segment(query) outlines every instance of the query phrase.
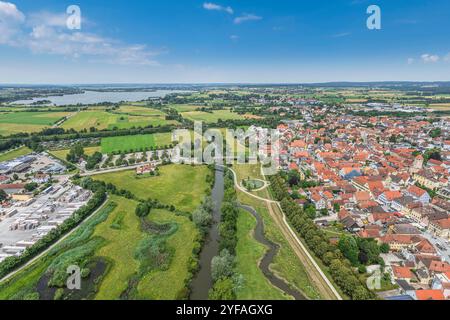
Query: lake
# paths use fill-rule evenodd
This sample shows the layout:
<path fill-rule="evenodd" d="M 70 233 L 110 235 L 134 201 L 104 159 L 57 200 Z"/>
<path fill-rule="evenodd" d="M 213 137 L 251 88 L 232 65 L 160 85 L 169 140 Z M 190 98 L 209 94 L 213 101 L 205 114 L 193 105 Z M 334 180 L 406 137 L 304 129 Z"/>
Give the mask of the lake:
<path fill-rule="evenodd" d="M 12 104 L 29 105 L 41 101 L 51 101 L 51 103 L 57 106 L 85 104 L 96 104 L 105 102 L 114 103 L 118 103 L 122 101 L 128 102 L 132 102 L 144 100 L 151 98 L 160 98 L 173 93 L 185 93 L 189 91 L 175 90 L 157 90 L 153 91 L 131 91 L 127 92 L 109 91 L 104 92 L 96 91 L 86 91 L 81 94 L 75 94 L 58 96 L 54 96 L 35 98 L 28 100 L 21 100 L 13 102 Z"/>

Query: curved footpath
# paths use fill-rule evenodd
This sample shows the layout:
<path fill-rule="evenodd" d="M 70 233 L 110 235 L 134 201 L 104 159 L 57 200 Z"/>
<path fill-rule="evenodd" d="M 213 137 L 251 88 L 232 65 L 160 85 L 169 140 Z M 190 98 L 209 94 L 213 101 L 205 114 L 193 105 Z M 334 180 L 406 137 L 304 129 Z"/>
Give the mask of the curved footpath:
<path fill-rule="evenodd" d="M 270 266 L 279 250 L 279 246 L 276 244 L 270 241 L 265 237 L 264 228 L 264 224 L 261 216 L 257 213 L 255 209 L 249 206 L 241 205 L 240 204 L 240 208 L 248 212 L 254 216 L 257 222 L 257 224 L 254 230 L 254 238 L 268 249 L 262 260 L 260 262 L 259 267 L 265 276 L 273 286 L 278 288 L 282 291 L 298 300 L 306 300 L 305 296 L 296 290 L 292 289 L 286 282 L 279 278 L 270 270 Z"/>
<path fill-rule="evenodd" d="M 280 228 L 283 234 L 300 260 L 304 263 L 305 268 L 310 277 L 317 287 L 324 299 L 331 300 L 343 300 L 341 296 L 334 286 L 321 269 L 308 250 L 298 237 L 289 224 L 279 202 L 257 196 L 249 192 L 239 185 L 236 172 L 232 168 L 228 168 L 233 173 L 236 187 L 242 192 L 250 196 L 266 203 L 270 214 L 276 223 Z"/>

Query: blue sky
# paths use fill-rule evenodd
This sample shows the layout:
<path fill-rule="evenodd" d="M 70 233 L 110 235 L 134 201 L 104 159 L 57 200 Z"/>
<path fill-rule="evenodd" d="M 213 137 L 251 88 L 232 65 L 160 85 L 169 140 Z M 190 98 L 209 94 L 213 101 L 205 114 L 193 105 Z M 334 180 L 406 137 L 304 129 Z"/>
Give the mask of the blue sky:
<path fill-rule="evenodd" d="M 0 83 L 203 83 L 210 82 L 233 83 L 284 83 L 342 81 L 371 81 L 402 80 L 421 81 L 450 80 L 450 1 L 446 0 L 366 0 L 213 0 L 209 1 L 181 0 L 124 1 L 106 0 L 0 0 Z M 66 8 L 71 5 L 79 5 L 82 15 L 81 30 L 69 30 L 66 26 Z M 370 30 L 366 27 L 367 7 L 374 4 L 381 8 L 382 30 Z"/>

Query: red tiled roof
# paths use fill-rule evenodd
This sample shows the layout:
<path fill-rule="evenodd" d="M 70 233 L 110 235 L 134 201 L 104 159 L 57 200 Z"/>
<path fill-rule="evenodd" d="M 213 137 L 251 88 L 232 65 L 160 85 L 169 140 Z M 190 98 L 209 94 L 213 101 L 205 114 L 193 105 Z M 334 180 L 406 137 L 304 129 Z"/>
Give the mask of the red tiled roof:
<path fill-rule="evenodd" d="M 442 291 L 440 290 L 418 290 L 415 292 L 418 300 L 445 300 L 445 298 Z"/>
<path fill-rule="evenodd" d="M 409 279 L 413 278 L 413 274 L 410 268 L 397 266 L 393 266 L 392 268 L 395 277 L 401 279 Z"/>

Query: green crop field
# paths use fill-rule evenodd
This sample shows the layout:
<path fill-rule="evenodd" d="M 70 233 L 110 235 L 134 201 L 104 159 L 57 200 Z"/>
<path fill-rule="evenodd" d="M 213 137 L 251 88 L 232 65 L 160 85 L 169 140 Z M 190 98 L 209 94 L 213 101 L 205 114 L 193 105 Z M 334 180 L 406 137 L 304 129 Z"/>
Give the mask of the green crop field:
<path fill-rule="evenodd" d="M 188 212 L 194 211 L 200 204 L 206 193 L 208 186 L 205 185 L 206 178 L 209 173 L 209 169 L 205 166 L 171 165 L 160 167 L 160 176 L 143 178 L 137 177 L 134 170 L 110 173 L 102 175 L 95 176 L 95 179 L 116 185 L 118 188 L 128 190 L 141 199 L 157 199 L 166 204 L 174 205 L 177 209 Z"/>
<path fill-rule="evenodd" d="M 202 121 L 208 123 L 216 123 L 220 120 L 237 120 L 244 119 L 244 117 L 236 113 L 234 113 L 228 110 L 217 110 L 210 113 L 198 111 L 183 112 L 182 115 L 183 117 L 192 121 Z"/>
<path fill-rule="evenodd" d="M 103 153 L 108 153 L 126 151 L 141 151 L 139 150 L 144 149 L 155 147 L 161 147 L 168 146 L 173 143 L 171 133 L 159 133 L 155 134 L 142 135 L 128 136 L 123 136 L 103 138 L 101 141 L 101 149 Z"/>
<path fill-rule="evenodd" d="M 11 151 L 3 153 L 0 154 L 0 162 L 9 161 L 21 156 L 29 154 L 33 151 L 32 150 L 26 147 L 21 147 L 21 148 Z"/>
<path fill-rule="evenodd" d="M 65 117 L 71 115 L 67 112 L 14 112 L 12 113 L 0 113 L 0 135 L 6 136 L 8 135 L 25 132 L 26 133 L 31 133 L 40 131 L 45 128 L 53 125 Z"/>

